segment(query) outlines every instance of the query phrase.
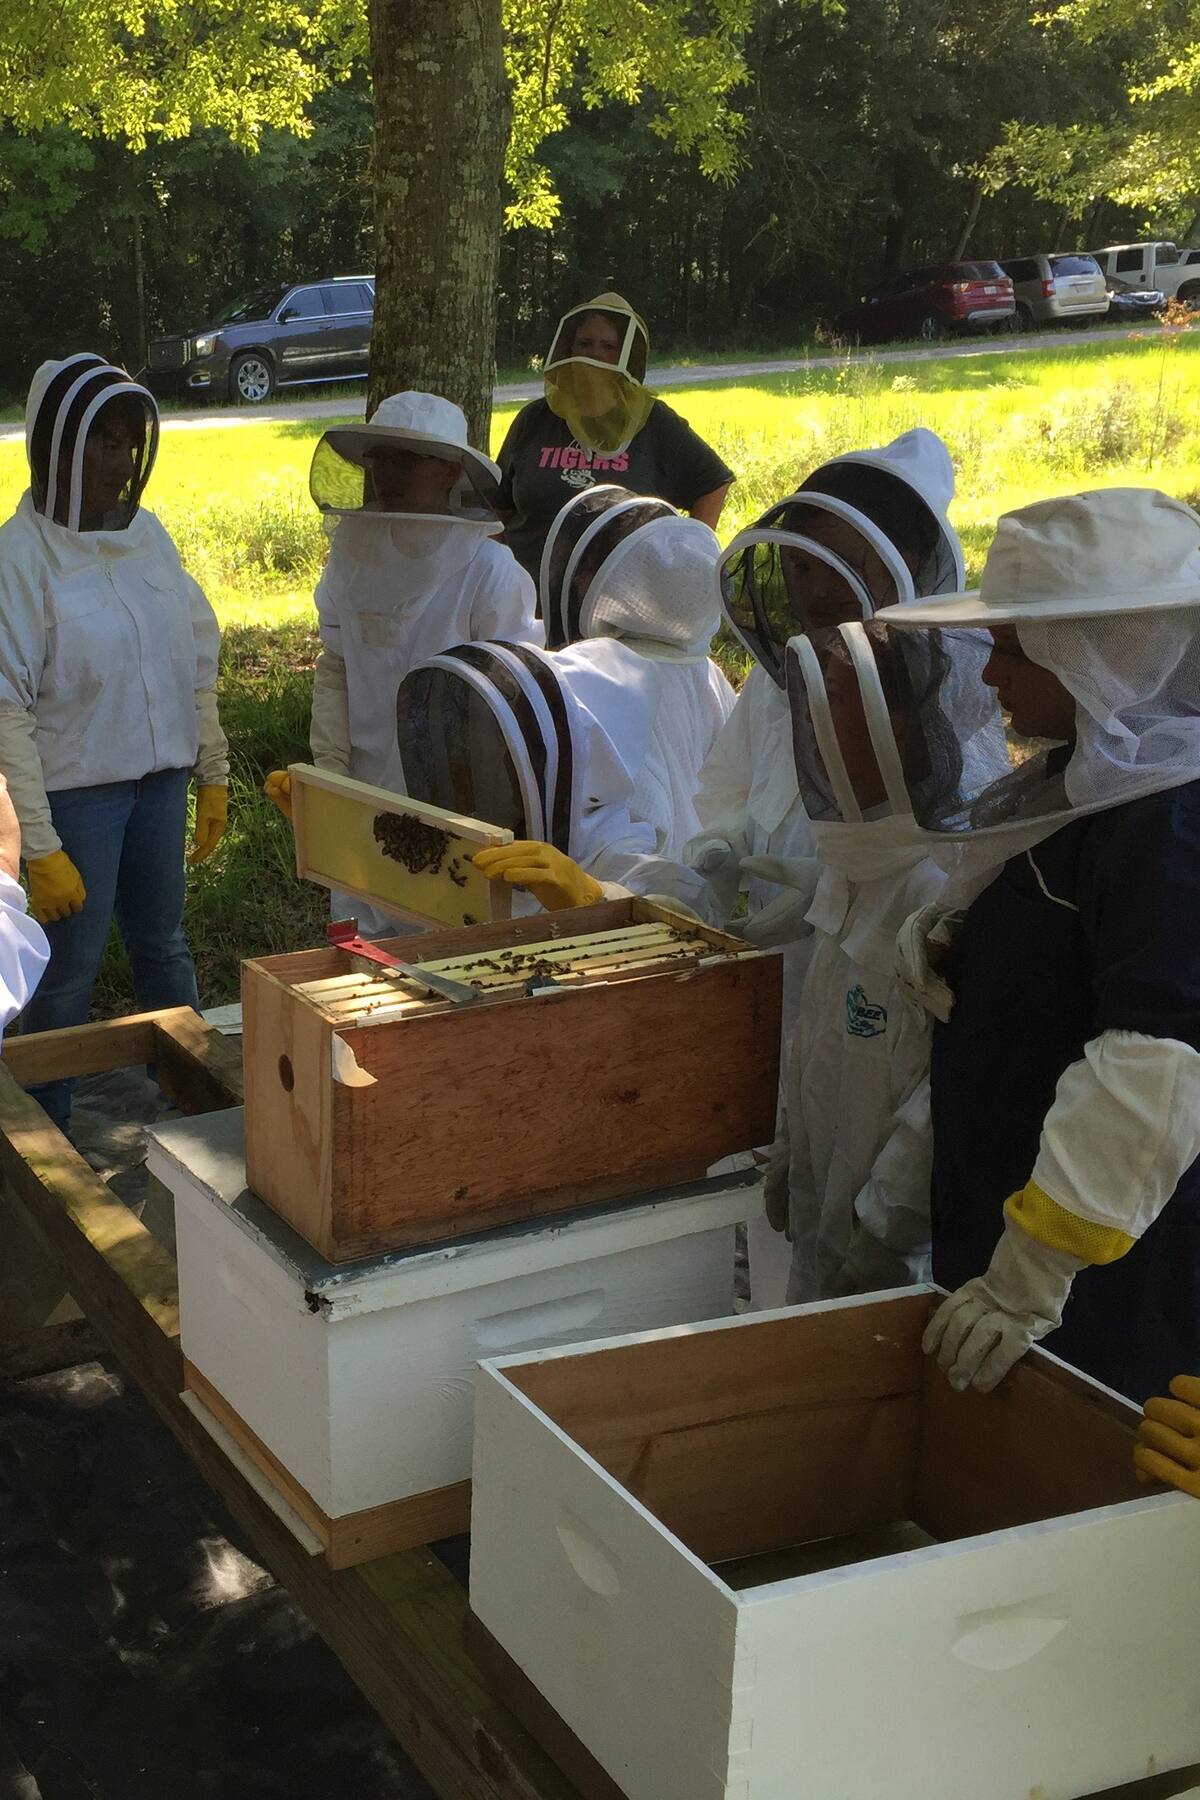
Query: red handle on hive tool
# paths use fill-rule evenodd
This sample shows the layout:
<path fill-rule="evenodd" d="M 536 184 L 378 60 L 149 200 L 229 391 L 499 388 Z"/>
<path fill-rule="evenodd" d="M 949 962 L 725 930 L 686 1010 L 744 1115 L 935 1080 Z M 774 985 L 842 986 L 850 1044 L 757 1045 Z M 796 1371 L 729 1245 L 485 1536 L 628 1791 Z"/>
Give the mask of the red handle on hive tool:
<path fill-rule="evenodd" d="M 327 940 L 332 946 L 382 967 L 442 998 L 460 1005 L 475 1001 L 480 997 L 479 990 L 400 959 L 359 936 L 357 919 L 330 922 L 326 929 Z"/>

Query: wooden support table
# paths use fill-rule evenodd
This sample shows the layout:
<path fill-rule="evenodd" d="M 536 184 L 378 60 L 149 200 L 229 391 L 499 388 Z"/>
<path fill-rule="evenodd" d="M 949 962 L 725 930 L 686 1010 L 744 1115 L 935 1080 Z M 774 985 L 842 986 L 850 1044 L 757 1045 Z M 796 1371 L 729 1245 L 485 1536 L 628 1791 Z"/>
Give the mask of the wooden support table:
<path fill-rule="evenodd" d="M 185 1008 L 106 1024 L 6 1041 L 0 1068 L 0 1235 L 11 1217 L 31 1227 L 82 1309 L 254 1544 L 264 1562 L 306 1615 L 442 1800 L 579 1800 L 579 1792 L 496 1697 L 465 1647 L 467 1592 L 430 1550 L 413 1550 L 333 1573 L 321 1557 L 310 1556 L 179 1398 L 183 1384 L 174 1260 L 113 1194 L 18 1084 L 153 1061 L 161 1081 L 184 1112 L 202 1112 L 242 1102 L 239 1049 Z M 1163 1800 L 1188 1788 L 1189 1777 L 1175 1774 L 1118 1791 L 1133 1800 Z M 835 1800 L 797 1788 L 804 1800 Z"/>

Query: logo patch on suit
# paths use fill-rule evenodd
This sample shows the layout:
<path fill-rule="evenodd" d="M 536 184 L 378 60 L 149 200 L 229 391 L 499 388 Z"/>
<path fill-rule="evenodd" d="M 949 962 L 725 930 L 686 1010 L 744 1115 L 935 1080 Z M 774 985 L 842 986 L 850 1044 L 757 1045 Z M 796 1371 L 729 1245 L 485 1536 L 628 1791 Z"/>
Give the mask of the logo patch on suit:
<path fill-rule="evenodd" d="M 849 1034 L 863 1038 L 874 1038 L 884 1034 L 887 1023 L 887 1011 L 885 1007 L 870 1002 L 860 983 L 848 990 L 846 998 L 847 1028 Z"/>

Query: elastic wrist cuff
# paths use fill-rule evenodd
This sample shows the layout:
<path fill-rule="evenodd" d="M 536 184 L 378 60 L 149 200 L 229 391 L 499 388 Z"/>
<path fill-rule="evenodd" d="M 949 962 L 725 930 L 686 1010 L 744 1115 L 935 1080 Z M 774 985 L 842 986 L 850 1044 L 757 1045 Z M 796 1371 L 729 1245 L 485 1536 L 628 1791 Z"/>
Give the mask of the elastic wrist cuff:
<path fill-rule="evenodd" d="M 1101 1266 L 1117 1261 L 1132 1249 L 1136 1240 L 1118 1229 L 1083 1218 L 1065 1209 L 1031 1179 L 1024 1188 L 1010 1197 L 1005 1206 L 1006 1216 L 1037 1242 L 1048 1248 L 1073 1256 L 1090 1265 Z"/>

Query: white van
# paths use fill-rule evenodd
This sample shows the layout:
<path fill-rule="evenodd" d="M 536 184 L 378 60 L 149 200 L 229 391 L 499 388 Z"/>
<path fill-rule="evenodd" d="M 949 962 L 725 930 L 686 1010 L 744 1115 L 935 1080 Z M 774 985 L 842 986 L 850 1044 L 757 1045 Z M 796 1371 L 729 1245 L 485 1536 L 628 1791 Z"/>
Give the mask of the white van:
<path fill-rule="evenodd" d="M 1107 284 L 1104 272 L 1095 257 L 1088 253 L 1071 252 L 1043 254 L 1003 261 L 1002 266 L 1013 282 L 1018 329 L 1029 329 L 1035 326 L 1091 316 L 1104 317 L 1108 312 Z"/>

